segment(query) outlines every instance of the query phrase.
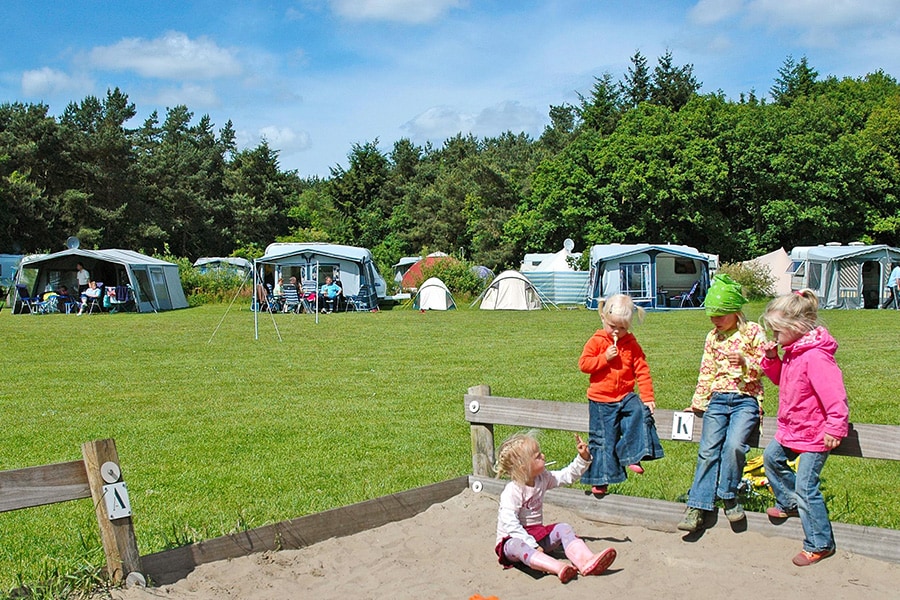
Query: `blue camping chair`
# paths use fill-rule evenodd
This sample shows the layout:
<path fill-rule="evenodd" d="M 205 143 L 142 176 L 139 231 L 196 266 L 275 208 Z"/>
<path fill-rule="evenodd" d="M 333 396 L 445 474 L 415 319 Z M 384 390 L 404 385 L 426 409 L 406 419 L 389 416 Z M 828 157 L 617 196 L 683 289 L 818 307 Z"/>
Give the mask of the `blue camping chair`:
<path fill-rule="evenodd" d="M 16 289 L 21 308 L 18 312 L 23 312 L 26 307 L 30 314 L 39 314 L 44 311 L 41 309 L 42 301 L 39 297 L 34 297 L 29 294 L 26 284 L 15 284 Z"/>

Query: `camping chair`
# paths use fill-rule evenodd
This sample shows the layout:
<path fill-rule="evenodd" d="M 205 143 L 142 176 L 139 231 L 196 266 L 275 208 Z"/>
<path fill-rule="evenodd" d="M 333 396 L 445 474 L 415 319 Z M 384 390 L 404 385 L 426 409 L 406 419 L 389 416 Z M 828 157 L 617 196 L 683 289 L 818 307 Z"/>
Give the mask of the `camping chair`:
<path fill-rule="evenodd" d="M 307 313 L 315 313 L 317 293 L 317 286 L 315 280 L 303 280 L 300 289 L 300 297 L 303 307 L 303 311 Z"/>
<path fill-rule="evenodd" d="M 284 292 L 283 312 L 289 312 L 298 313 L 302 310 L 302 306 L 299 293 L 297 286 L 290 284 L 286 284 L 283 286 Z"/>
<path fill-rule="evenodd" d="M 42 301 L 39 297 L 34 297 L 30 296 L 26 285 L 22 284 L 15 284 L 19 300 L 23 309 L 27 307 L 29 314 L 39 314 Z"/>
<path fill-rule="evenodd" d="M 100 290 L 100 294 L 95 298 L 89 296 L 86 300 L 85 309 L 88 314 L 93 314 L 95 308 L 99 312 L 103 313 L 104 290 L 104 286 L 103 282 L 96 282 L 96 287 Z"/>
<path fill-rule="evenodd" d="M 356 295 L 348 296 L 346 298 L 346 310 L 356 312 L 369 312 L 372 308 L 369 303 L 369 295 L 366 287 L 362 286 Z"/>
<path fill-rule="evenodd" d="M 700 288 L 700 282 L 698 279 L 692 286 L 690 290 L 680 295 L 680 308 L 692 307 L 696 307 L 700 306 L 699 292 Z"/>
<path fill-rule="evenodd" d="M 131 287 L 127 285 L 121 285 L 109 289 L 110 314 L 114 314 L 118 312 L 126 312 L 134 309 L 134 299 Z"/>

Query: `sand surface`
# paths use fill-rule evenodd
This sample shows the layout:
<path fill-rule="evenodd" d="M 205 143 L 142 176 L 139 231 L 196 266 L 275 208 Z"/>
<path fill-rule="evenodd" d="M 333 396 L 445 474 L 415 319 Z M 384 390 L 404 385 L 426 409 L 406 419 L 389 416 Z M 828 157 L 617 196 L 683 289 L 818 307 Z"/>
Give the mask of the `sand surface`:
<path fill-rule="evenodd" d="M 112 595 L 116 600 L 183 599 L 197 600 L 306 598 L 325 599 L 468 599 L 476 595 L 507 600 L 533 598 L 596 600 L 603 598 L 635 600 L 733 598 L 763 599 L 900 598 L 900 564 L 884 562 L 842 550 L 818 564 L 798 569 L 790 560 L 801 549 L 801 541 L 761 535 L 752 531 L 737 533 L 721 523 L 694 541 L 686 541 L 682 532 L 662 532 L 635 526 L 616 526 L 589 520 L 568 509 L 545 504 L 545 522 L 569 522 L 594 551 L 613 545 L 619 557 L 602 576 L 580 577 L 563 586 L 554 576 L 535 575 L 525 570 L 501 568 L 493 552 L 497 497 L 467 490 L 447 501 L 433 506 L 416 517 L 346 537 L 328 540 L 303 549 L 270 552 L 200 566 L 177 583 L 156 588 L 116 590 Z"/>

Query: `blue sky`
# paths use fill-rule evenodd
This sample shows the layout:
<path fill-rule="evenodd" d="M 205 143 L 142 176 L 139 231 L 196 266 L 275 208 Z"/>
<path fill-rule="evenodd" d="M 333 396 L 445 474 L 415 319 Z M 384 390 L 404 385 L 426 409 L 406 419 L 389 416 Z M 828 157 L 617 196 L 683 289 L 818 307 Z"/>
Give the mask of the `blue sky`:
<path fill-rule="evenodd" d="M 129 126 L 138 127 L 154 109 L 164 118 L 166 108 L 184 104 L 198 117 L 208 113 L 218 129 L 230 118 L 242 149 L 265 140 L 280 152 L 280 166 L 304 176 L 327 176 L 335 165 L 346 167 L 351 146 L 377 140 L 385 152 L 400 138 L 438 145 L 458 132 L 491 137 L 509 130 L 539 136 L 547 122 L 549 106 L 576 102 L 605 71 L 621 80 L 636 49 L 653 65 L 669 49 L 677 65 L 692 63 L 703 92 L 723 91 L 730 99 L 752 90 L 765 97 L 786 57 L 806 57 L 821 76 L 859 77 L 879 69 L 900 78 L 900 2 L 892 0 L 332 0 L 257 1 L 9 0 L 2 3 L 5 25 L 0 41 L 0 102 L 44 103 L 58 116 L 68 103 L 118 87 L 135 103 L 139 114 Z"/>

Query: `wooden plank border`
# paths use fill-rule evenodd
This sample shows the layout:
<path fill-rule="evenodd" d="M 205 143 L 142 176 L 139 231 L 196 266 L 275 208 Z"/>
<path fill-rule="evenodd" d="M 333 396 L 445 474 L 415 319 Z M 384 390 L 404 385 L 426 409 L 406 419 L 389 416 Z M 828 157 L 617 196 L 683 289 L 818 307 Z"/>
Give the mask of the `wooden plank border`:
<path fill-rule="evenodd" d="M 434 504 L 443 502 L 464 491 L 468 485 L 468 476 L 453 479 L 294 519 L 177 548 L 143 556 L 142 561 L 144 571 L 152 585 L 167 585 L 185 577 L 198 566 L 207 563 L 235 558 L 269 550 L 298 549 L 335 537 L 343 537 L 415 516 Z"/>
<path fill-rule="evenodd" d="M 654 530 L 687 535 L 674 527 L 683 517 L 684 505 L 680 503 L 613 494 L 599 500 L 579 489 L 573 488 L 557 488 L 547 492 L 545 498 L 548 503 L 566 508 L 589 520 L 618 525 L 634 525 Z M 900 563 L 900 556 L 897 551 L 900 546 L 900 531 L 896 530 L 837 523 L 832 523 L 837 546 L 841 549 L 887 562 Z M 791 519 L 775 526 L 765 514 L 747 511 L 747 530 L 771 537 L 783 537 L 797 540 L 802 539 L 803 534 L 799 519 Z M 507 481 L 498 479 L 470 476 L 470 485 L 484 493 L 499 497 Z M 719 518 L 714 526 L 731 526 L 724 518 Z"/>
<path fill-rule="evenodd" d="M 489 386 L 475 386 L 464 396 L 466 420 L 479 432 L 479 461 L 485 461 L 486 439 L 482 439 L 492 425 L 504 425 L 586 432 L 589 428 L 589 420 L 587 402 L 564 402 L 491 396 Z M 849 435 L 832 454 L 877 459 L 900 460 L 900 426 L 869 424 L 851 424 Z M 659 408 L 653 413 L 660 438 L 671 440 L 673 417 L 681 412 Z M 762 449 L 774 438 L 776 422 L 773 416 L 763 418 L 762 433 L 751 436 L 750 445 Z M 695 419 L 691 442 L 699 443 L 702 428 L 702 419 Z M 477 474 L 483 472 L 477 468 L 473 472 Z"/>
<path fill-rule="evenodd" d="M 473 473 L 469 481 L 476 491 L 483 490 L 499 496 L 506 482 L 494 478 L 492 469 L 495 454 L 494 425 L 507 425 L 530 428 L 585 432 L 590 428 L 586 403 L 562 402 L 490 396 L 490 386 L 481 385 L 470 388 L 464 396 L 465 418 L 470 423 Z M 674 526 L 683 516 L 684 504 L 629 496 L 611 495 L 598 501 L 581 489 L 563 488 L 548 491 L 547 500 L 574 510 L 586 518 L 616 524 L 643 526 L 664 531 L 675 531 Z M 885 561 L 900 563 L 900 531 L 832 522 L 836 540 L 840 548 Z M 851 424 L 850 434 L 833 454 L 840 455 L 900 461 L 900 426 Z M 798 519 L 774 527 L 765 514 L 748 512 L 748 527 L 763 534 L 802 538 L 803 534 Z M 659 438 L 671 440 L 673 418 L 679 411 L 656 409 L 655 414 Z M 763 423 L 762 432 L 751 439 L 751 446 L 763 447 L 773 438 L 776 424 L 774 418 L 766 418 Z M 703 419 L 695 419 L 691 442 L 699 442 Z"/>

